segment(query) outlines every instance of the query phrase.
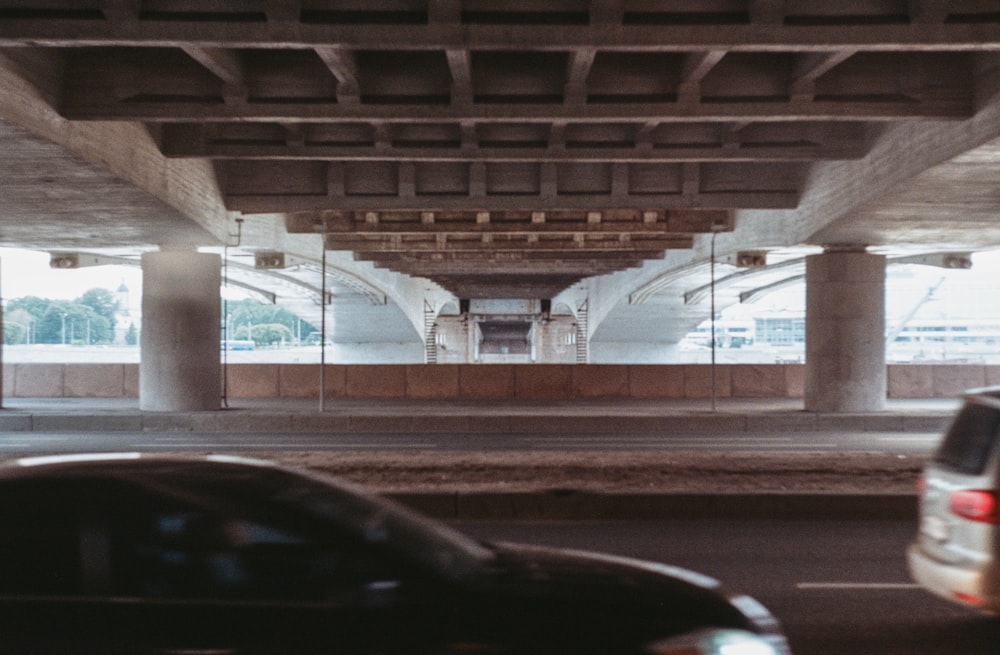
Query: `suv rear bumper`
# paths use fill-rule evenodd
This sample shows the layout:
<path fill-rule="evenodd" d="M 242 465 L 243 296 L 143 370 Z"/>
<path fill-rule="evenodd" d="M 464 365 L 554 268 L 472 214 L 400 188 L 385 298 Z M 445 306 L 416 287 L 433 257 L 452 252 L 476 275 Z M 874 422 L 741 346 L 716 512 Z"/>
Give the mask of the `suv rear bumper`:
<path fill-rule="evenodd" d="M 927 590 L 954 603 L 969 607 L 987 614 L 1000 614 L 1000 595 L 997 576 L 999 572 L 993 567 L 965 567 L 952 563 L 943 562 L 930 556 L 920 547 L 919 543 L 912 543 L 907 550 L 907 560 L 911 577 Z"/>

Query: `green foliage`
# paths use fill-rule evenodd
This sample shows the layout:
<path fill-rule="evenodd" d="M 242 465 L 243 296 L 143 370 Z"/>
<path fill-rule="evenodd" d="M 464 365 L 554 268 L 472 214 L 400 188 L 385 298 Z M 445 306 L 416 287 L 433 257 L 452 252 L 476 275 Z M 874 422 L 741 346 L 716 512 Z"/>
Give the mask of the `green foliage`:
<path fill-rule="evenodd" d="M 4 343 L 9 344 L 26 343 L 27 331 L 21 326 L 4 321 L 3 334 Z"/>
<path fill-rule="evenodd" d="M 230 332 L 226 338 L 233 340 L 243 340 L 252 339 L 257 346 L 289 344 L 294 343 L 299 336 L 304 341 L 316 328 L 282 307 L 262 304 L 250 299 L 231 301 L 224 304 L 222 317 Z"/>
<path fill-rule="evenodd" d="M 34 330 L 33 323 L 35 319 L 31 314 L 22 308 L 16 308 L 12 310 L 8 309 L 5 313 L 4 318 L 4 343 L 13 344 L 25 344 L 30 343 L 33 339 L 33 334 Z"/>
<path fill-rule="evenodd" d="M 22 344 L 26 343 L 92 345 L 113 343 L 114 338 L 115 316 L 118 303 L 116 295 L 109 289 L 95 288 L 87 291 L 75 301 L 59 300 L 28 296 L 11 300 L 7 306 L 3 338 L 5 344 Z M 224 304 L 226 325 L 231 332 L 227 339 L 251 339 L 259 346 L 276 346 L 296 343 L 300 337 L 303 341 L 317 329 L 286 309 L 273 305 L 265 305 L 249 299 Z M 138 328 L 133 322 L 125 333 L 125 343 L 135 346 L 139 340 Z"/>
<path fill-rule="evenodd" d="M 134 323 L 130 323 L 129 327 L 125 335 L 125 343 L 130 346 L 137 345 L 139 340 L 138 331 Z"/>
<path fill-rule="evenodd" d="M 92 288 L 85 292 L 77 301 L 78 303 L 89 307 L 99 316 L 105 318 L 113 331 L 115 324 L 115 313 L 118 308 L 118 299 L 112 291 L 104 288 Z"/>
<path fill-rule="evenodd" d="M 52 301 L 34 296 L 28 296 L 20 298 L 14 299 L 9 302 L 7 306 L 8 313 L 22 309 L 30 315 L 36 320 L 42 316 L 49 305 Z"/>
<path fill-rule="evenodd" d="M 285 325 L 278 323 L 272 323 L 270 324 L 263 324 L 253 325 L 251 330 L 248 326 L 241 326 L 236 332 L 235 339 L 242 340 L 252 339 L 256 345 L 278 346 L 284 344 L 290 344 L 293 340 L 293 335 L 291 330 Z"/>
<path fill-rule="evenodd" d="M 95 312 L 90 306 L 71 301 L 56 300 L 51 302 L 45 313 L 38 322 L 36 333 L 36 343 L 50 343 L 91 345 L 110 343 L 113 339 L 113 331 L 109 321 Z"/>
<path fill-rule="evenodd" d="M 13 330 L 4 329 L 4 342 L 10 344 L 27 342 L 49 344 L 104 344 L 112 342 L 116 301 L 112 292 L 104 289 L 90 289 L 76 301 L 54 300 L 31 296 L 10 300 L 6 314 L 19 324 Z M 26 331 L 25 326 L 30 326 L 30 336 Z"/>

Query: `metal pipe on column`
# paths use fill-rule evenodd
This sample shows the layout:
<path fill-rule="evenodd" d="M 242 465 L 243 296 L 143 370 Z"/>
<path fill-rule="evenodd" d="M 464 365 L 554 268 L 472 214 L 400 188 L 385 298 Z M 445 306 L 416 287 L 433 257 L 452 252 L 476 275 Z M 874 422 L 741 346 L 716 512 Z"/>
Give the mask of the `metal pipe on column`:
<path fill-rule="evenodd" d="M 326 348 L 326 319 L 327 309 L 326 305 L 327 293 L 327 274 L 326 269 L 327 265 L 326 250 L 326 231 L 324 226 L 324 231 L 322 236 L 321 271 L 321 295 L 320 299 L 321 311 L 321 340 L 320 363 L 319 402 L 319 410 L 322 414 L 325 410 L 326 368 L 325 360 Z"/>

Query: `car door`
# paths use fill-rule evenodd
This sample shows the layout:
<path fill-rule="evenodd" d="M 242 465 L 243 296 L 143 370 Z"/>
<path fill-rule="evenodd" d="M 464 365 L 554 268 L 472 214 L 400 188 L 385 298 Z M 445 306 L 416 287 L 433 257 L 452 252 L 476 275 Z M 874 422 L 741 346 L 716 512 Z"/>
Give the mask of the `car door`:
<path fill-rule="evenodd" d="M 94 599 L 107 576 L 106 541 L 92 531 L 93 499 L 89 492 L 72 481 L 56 479 L 16 479 L 4 481 L 0 489 L 0 653 L 74 653 L 90 647 L 96 652 L 117 652 L 113 620 L 106 613 L 98 611 Z M 99 651 L 92 647 L 102 644 Z"/>
<path fill-rule="evenodd" d="M 120 481 L 71 479 L 21 482 L 0 492 L 0 513 L 5 524 L 0 544 L 0 652 L 93 653 L 355 653 L 398 652 L 402 637 L 414 647 L 426 642 L 423 612 L 432 606 L 421 597 L 426 586 L 400 561 L 326 525 L 261 518 Z"/>
<path fill-rule="evenodd" d="M 385 630 L 388 625 L 406 626 L 411 638 L 422 622 L 415 617 L 428 605 L 420 598 L 426 586 L 407 564 L 331 523 L 290 511 L 279 513 L 212 499 L 187 499 L 145 490 L 133 494 L 110 515 L 111 597 L 132 600 L 143 608 L 142 633 L 135 637 L 150 652 L 359 653 L 384 652 L 398 633 Z"/>

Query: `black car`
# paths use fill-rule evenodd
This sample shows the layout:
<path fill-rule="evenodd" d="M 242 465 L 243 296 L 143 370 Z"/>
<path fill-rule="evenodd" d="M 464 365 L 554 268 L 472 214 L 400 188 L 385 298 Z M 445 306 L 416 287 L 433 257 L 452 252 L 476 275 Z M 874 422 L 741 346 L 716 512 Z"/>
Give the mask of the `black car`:
<path fill-rule="evenodd" d="M 171 458 L 118 454 L 28 458 L 0 466 L 0 650 L 12 653 L 230 653 L 447 654 L 715 654 L 770 655 L 789 652 L 776 620 L 749 596 L 726 596 L 714 580 L 680 568 L 610 556 L 507 544 L 484 545 L 382 499 L 368 495 L 335 480 L 266 463 L 225 457 Z"/>

